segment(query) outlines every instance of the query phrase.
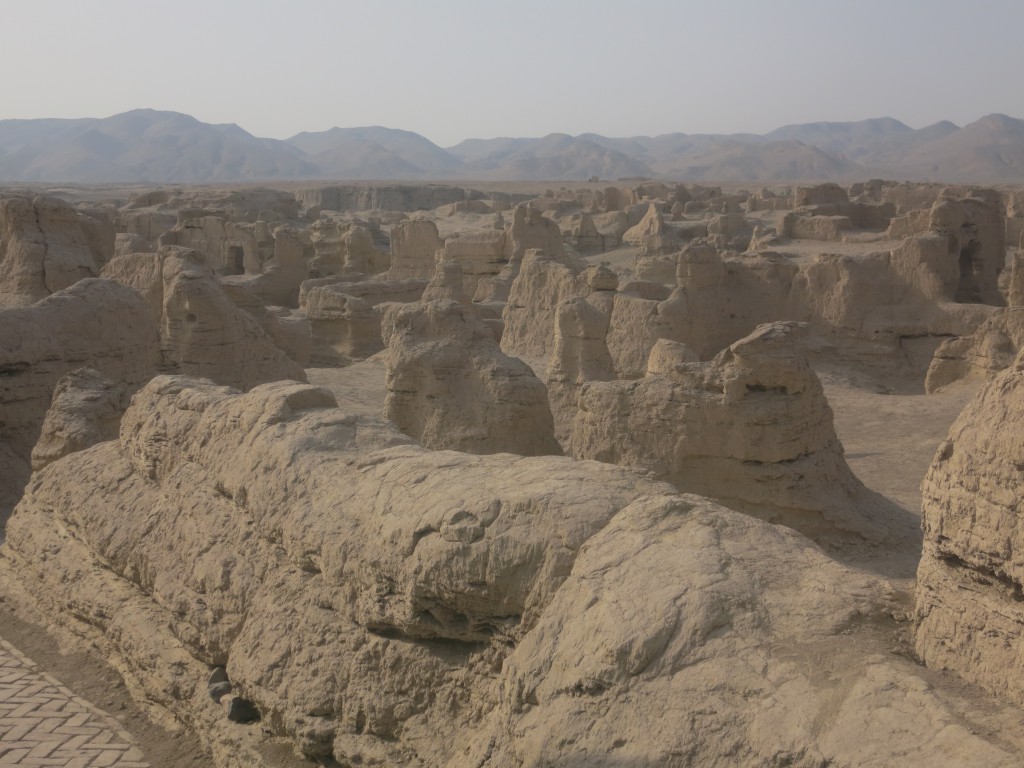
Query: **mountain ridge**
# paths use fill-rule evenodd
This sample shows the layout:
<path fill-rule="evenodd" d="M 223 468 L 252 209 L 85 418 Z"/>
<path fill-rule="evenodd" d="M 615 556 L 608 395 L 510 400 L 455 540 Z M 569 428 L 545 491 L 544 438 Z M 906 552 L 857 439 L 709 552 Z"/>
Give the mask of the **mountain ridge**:
<path fill-rule="evenodd" d="M 139 183 L 193 183 L 289 180 L 557 180 L 612 179 L 637 176 L 685 181 L 760 182 L 850 180 L 881 176 L 918 181 L 1024 183 L 1024 120 L 994 112 L 962 127 L 945 120 L 917 130 L 889 116 L 846 122 L 816 122 L 785 125 L 765 134 L 690 134 L 675 132 L 651 136 L 607 137 L 593 133 L 552 133 L 539 137 L 471 138 L 445 148 L 412 131 L 378 125 L 301 132 L 285 140 L 256 137 L 234 123 L 206 124 L 185 113 L 139 108 L 105 118 L 53 118 L 0 120 L 0 182 Z"/>

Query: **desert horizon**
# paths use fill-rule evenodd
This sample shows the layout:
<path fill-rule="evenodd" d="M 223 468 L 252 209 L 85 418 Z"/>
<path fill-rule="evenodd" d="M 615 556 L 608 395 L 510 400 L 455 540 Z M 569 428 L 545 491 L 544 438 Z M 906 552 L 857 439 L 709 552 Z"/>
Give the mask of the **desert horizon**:
<path fill-rule="evenodd" d="M 895 119 L 881 118 L 842 123 L 789 124 L 766 134 L 669 134 L 612 138 L 592 133 L 568 134 L 551 133 L 539 138 L 471 138 L 444 149 L 413 131 L 375 126 L 299 133 L 285 140 L 259 138 L 233 124 L 207 125 L 184 113 L 138 109 L 105 118 L 0 120 L 0 182 L 94 183 L 194 183 L 328 179 L 354 181 L 578 181 L 594 178 L 610 181 L 645 178 L 702 183 L 788 183 L 818 181 L 851 181 L 881 178 L 954 183 L 1024 183 L 1024 120 L 993 113 L 961 127 L 947 120 L 916 130 Z"/>

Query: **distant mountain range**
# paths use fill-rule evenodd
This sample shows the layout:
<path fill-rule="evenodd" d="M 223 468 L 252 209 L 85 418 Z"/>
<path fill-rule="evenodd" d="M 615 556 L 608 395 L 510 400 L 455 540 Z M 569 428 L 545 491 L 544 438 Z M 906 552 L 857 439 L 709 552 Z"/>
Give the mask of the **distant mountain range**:
<path fill-rule="evenodd" d="M 414 132 L 380 127 L 336 128 L 321 132 L 304 132 L 285 140 L 257 138 L 236 125 L 209 125 L 185 114 L 144 109 L 104 118 L 0 120 L 0 182 L 126 183 L 130 182 L 191 183 L 301 179 L 366 180 L 571 180 L 646 177 L 699 182 L 768 182 L 866 179 L 872 177 L 930 181 L 1024 183 L 1024 120 L 993 114 L 961 128 L 947 121 L 916 130 L 891 117 L 844 123 L 790 124 L 764 135 L 669 134 L 653 137 L 610 138 L 594 134 L 553 134 L 540 138 L 469 139 L 445 149 Z"/>

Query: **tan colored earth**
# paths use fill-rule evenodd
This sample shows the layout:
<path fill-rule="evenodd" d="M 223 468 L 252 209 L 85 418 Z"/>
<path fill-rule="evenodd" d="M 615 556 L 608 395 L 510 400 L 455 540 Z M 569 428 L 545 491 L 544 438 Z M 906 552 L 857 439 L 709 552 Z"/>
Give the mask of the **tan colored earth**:
<path fill-rule="evenodd" d="M 866 485 L 919 515 L 920 483 L 939 443 L 973 392 L 973 386 L 937 395 L 887 395 L 835 383 L 826 385 L 826 394 L 836 414 L 836 427 L 852 469 Z M 207 758 L 197 740 L 186 731 L 169 732 L 150 722 L 144 709 L 128 694 L 121 679 L 87 650 L 72 650 L 73 645 L 47 627 L 46 619 L 23 610 L 24 598 L 7 582 L 0 582 L 5 598 L 1 603 L 3 638 L 31 651 L 35 660 L 77 692 L 116 714 L 147 749 L 147 755 L 155 768 L 182 768 L 205 764 Z M 345 368 L 306 369 L 309 382 L 332 390 L 343 407 L 373 415 L 382 413 L 384 401 L 384 361 L 377 358 Z M 843 647 L 851 641 L 872 651 L 910 653 L 906 616 L 901 624 L 844 637 L 823 662 L 822 675 L 844 676 Z M 970 711 L 965 711 L 977 726 L 993 732 L 1013 724 L 1009 715 L 992 706 L 989 696 L 961 684 L 961 694 L 970 698 Z M 287 768 L 308 764 L 290 756 L 290 748 L 281 745 L 271 765 Z M 914 569 L 918 553 L 906 553 L 904 566 Z M 946 674 L 941 681 L 944 686 L 958 685 Z M 911 611 L 908 593 L 906 612 Z"/>
<path fill-rule="evenodd" d="M 624 180 L 566 185 L 490 182 L 458 188 L 394 184 L 0 189 L 0 634 L 73 691 L 123 722 L 153 766 L 578 766 L 940 766 L 1020 764 L 1024 621 L 1017 499 L 1023 490 L 1024 362 L 1016 320 L 1024 292 L 1024 207 L 1016 189 L 865 182 L 760 188 Z"/>

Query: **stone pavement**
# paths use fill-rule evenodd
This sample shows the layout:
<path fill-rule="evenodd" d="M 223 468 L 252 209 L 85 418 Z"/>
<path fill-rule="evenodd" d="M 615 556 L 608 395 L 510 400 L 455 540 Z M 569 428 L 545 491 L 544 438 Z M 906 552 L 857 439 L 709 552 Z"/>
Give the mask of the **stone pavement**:
<path fill-rule="evenodd" d="M 65 768 L 148 768 L 143 754 L 117 720 L 75 695 L 7 642 L 0 639 L 0 766 L 58 766 Z"/>

